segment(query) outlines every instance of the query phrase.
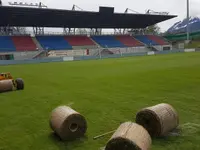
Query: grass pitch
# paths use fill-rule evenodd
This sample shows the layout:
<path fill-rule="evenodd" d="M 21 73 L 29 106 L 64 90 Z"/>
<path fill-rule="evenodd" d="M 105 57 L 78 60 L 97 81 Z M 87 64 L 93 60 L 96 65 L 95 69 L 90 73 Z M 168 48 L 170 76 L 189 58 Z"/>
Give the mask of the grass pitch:
<path fill-rule="evenodd" d="M 117 59 L 110 59 L 90 61 L 81 61 L 61 63 L 53 63 L 26 65 L 4 66 L 0 67 L 0 72 L 11 72 L 14 77 L 22 77 L 25 81 L 25 91 L 20 91 L 0 94 L 0 150 L 97 150 L 104 146 L 111 135 L 105 137 L 101 139 L 94 141 L 93 136 L 116 129 L 120 123 L 131 120 L 134 121 L 136 112 L 144 107 L 164 102 L 172 104 L 177 110 L 180 116 L 180 124 L 191 123 L 200 124 L 200 53 L 183 53 L 181 54 L 176 54 L 153 56 L 123 58 Z M 88 126 L 86 137 L 73 142 L 59 142 L 53 135 L 49 126 L 49 118 L 51 110 L 60 105 L 69 105 L 87 118 Z M 153 139 L 152 150 L 200 150 L 200 127 L 188 127 L 183 130 L 185 136 L 160 139 Z"/>

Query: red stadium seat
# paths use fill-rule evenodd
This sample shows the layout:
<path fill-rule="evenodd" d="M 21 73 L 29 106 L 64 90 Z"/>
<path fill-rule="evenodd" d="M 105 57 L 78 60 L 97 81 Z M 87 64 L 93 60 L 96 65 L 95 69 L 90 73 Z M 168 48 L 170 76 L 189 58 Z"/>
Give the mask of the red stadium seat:
<path fill-rule="evenodd" d="M 14 36 L 13 35 L 12 40 L 15 46 L 17 51 L 36 51 L 37 49 L 37 48 L 36 44 L 35 44 L 30 36 Z"/>
<path fill-rule="evenodd" d="M 85 36 L 67 36 L 66 35 L 65 40 L 67 40 L 68 43 L 73 46 L 91 46 L 96 45 L 89 37 Z"/>
<path fill-rule="evenodd" d="M 128 35 L 119 35 L 117 36 L 116 37 L 117 41 L 118 40 L 126 46 L 129 47 L 130 47 L 144 46 L 142 43 L 132 37 Z"/>

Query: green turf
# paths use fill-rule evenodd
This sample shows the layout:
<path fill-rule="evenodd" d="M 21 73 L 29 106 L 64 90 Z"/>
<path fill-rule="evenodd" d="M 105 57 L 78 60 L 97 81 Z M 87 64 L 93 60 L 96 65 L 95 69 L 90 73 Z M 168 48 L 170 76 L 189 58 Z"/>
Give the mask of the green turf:
<path fill-rule="evenodd" d="M 35 64 L 29 65 L 1 66 L 0 72 L 11 72 L 14 77 L 22 77 L 25 81 L 25 90 L 22 91 L 0 94 L 0 150 L 97 150 L 105 145 L 110 136 L 94 141 L 93 136 L 115 129 L 119 126 L 120 122 L 124 122 L 130 120 L 134 121 L 136 112 L 144 107 L 164 102 L 172 104 L 177 110 L 180 116 L 180 124 L 189 123 L 187 122 L 200 124 L 200 53 L 188 53 L 164 55 L 111 59 L 88 61 L 82 61 L 58 63 Z M 69 104 L 87 118 L 88 126 L 86 137 L 73 142 L 60 142 L 52 135 L 49 126 L 49 118 L 51 110 L 57 106 L 62 105 L 67 105 Z M 200 150 L 200 129 L 197 128 L 196 132 L 192 132 L 188 129 L 184 129 L 185 136 L 162 139 L 153 139 L 152 150 Z"/>

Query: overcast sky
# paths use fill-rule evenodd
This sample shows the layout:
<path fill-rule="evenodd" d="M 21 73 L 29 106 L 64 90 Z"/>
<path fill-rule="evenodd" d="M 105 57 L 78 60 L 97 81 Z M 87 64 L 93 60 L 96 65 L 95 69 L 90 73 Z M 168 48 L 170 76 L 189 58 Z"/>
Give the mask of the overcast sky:
<path fill-rule="evenodd" d="M 45 4 L 50 8 L 67 9 L 71 9 L 73 5 L 74 4 L 75 4 L 84 10 L 94 11 L 98 11 L 100 5 L 101 6 L 108 6 L 115 7 L 115 12 L 124 12 L 126 8 L 129 8 L 136 11 L 141 13 L 145 13 L 146 10 L 149 9 L 156 11 L 163 12 L 163 11 L 168 12 L 173 15 L 178 15 L 178 17 L 161 23 L 158 25 L 161 27 L 162 31 L 166 30 L 176 22 L 181 20 L 186 17 L 186 0 L 2 0 L 4 5 L 9 3 L 7 2 L 12 2 L 17 1 L 26 2 L 31 3 L 29 2 L 35 3 L 40 2 L 40 1 Z M 200 8 L 199 10 L 200 4 L 200 0 L 190 0 L 190 10 L 191 16 L 200 16 Z"/>

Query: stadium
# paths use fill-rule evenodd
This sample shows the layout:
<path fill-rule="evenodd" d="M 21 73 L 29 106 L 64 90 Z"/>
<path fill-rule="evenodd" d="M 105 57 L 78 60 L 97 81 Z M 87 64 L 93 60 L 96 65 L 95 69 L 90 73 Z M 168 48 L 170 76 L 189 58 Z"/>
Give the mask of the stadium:
<path fill-rule="evenodd" d="M 175 41 L 179 46 L 174 46 L 174 42 L 170 40 L 171 35 L 165 36 L 147 32 L 147 28 L 164 21 L 177 17 L 165 12 L 153 12 L 149 10 L 145 14 L 135 13 L 123 13 L 116 13 L 114 7 L 99 6 L 99 11 L 90 11 L 76 10 L 74 5 L 72 10 L 56 9 L 49 8 L 42 3 L 30 4 L 13 2 L 8 6 L 0 5 L 0 74 L 0 124 L 0 150 L 26 149 L 35 150 L 45 149 L 50 150 L 69 150 L 101 149 L 110 150 L 118 149 L 125 150 L 151 150 L 199 149 L 200 130 L 199 109 L 200 72 L 199 49 L 180 47 L 182 41 Z M 178 113 L 178 117 L 169 113 L 170 110 L 162 109 L 164 115 L 160 117 L 163 122 L 160 131 L 171 131 L 166 136 L 157 138 L 153 137 L 147 127 L 141 125 L 137 122 L 140 110 L 154 106 L 162 103 L 170 104 Z M 68 130 L 75 133 L 79 127 L 78 123 L 71 123 L 69 129 L 61 131 L 54 128 L 62 128 L 57 122 L 61 120 L 65 111 L 68 113 L 82 114 L 87 122 L 87 130 L 84 136 L 72 141 L 62 141 L 63 135 Z M 117 134 L 124 140 L 129 140 L 128 144 L 123 141 L 116 146 L 111 142 Z M 8 79 L 13 81 L 9 92 L 1 92 L 6 89 L 1 84 Z M 57 33 L 45 31 L 49 28 L 60 28 L 64 32 Z M 126 124 L 121 124 L 128 121 L 135 122 L 125 133 Z M 113 29 L 113 34 L 105 33 L 103 29 Z M 55 108 L 62 105 L 69 106 L 57 111 Z M 25 87 L 19 84 L 22 77 Z M 56 115 L 62 115 L 54 120 L 52 118 Z M 176 126 L 180 130 L 172 132 Z M 14 81 L 11 74 L 15 77 L 20 77 Z M 135 148 L 130 146 L 130 139 Z M 125 149 L 126 144 L 131 147 Z M 51 131 L 55 129 L 56 135 Z M 132 136 L 127 136 L 130 131 Z M 120 133 L 120 127 L 124 129 Z M 97 140 L 93 139 L 97 135 Z M 68 109 L 71 107 L 69 111 L 63 109 Z"/>

